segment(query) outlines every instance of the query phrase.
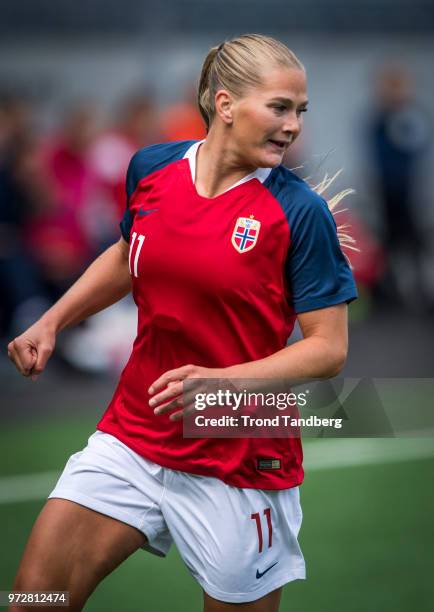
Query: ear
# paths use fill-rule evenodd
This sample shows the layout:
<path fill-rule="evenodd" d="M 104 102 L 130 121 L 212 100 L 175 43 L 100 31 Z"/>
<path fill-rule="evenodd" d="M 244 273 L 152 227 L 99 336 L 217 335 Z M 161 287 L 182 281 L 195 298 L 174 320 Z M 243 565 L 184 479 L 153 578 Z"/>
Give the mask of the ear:
<path fill-rule="evenodd" d="M 215 98 L 215 102 L 216 116 L 217 114 L 226 125 L 231 125 L 233 121 L 232 110 L 233 112 L 233 99 L 230 93 L 226 90 L 221 89 L 217 91 Z"/>

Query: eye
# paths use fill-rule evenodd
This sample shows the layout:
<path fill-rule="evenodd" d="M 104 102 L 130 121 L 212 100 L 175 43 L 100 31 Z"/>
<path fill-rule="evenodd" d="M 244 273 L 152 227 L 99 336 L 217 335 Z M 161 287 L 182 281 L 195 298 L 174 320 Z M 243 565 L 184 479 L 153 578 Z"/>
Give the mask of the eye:
<path fill-rule="evenodd" d="M 286 106 L 284 105 L 277 104 L 272 106 L 273 110 L 277 113 L 275 114 L 281 114 L 286 111 Z"/>
<path fill-rule="evenodd" d="M 300 115 L 301 113 L 305 113 L 309 110 L 306 108 L 301 108 L 297 110 L 297 115 Z"/>

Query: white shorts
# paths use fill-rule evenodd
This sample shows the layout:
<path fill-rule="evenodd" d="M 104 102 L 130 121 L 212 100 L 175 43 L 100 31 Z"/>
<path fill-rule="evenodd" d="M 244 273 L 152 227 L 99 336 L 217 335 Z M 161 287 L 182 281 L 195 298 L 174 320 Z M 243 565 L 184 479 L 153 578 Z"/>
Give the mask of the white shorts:
<path fill-rule="evenodd" d="M 98 431 L 89 438 L 86 449 L 71 456 L 50 497 L 70 500 L 135 527 L 146 535 L 148 542 L 143 548 L 165 557 L 173 541 L 191 573 L 210 596 L 221 601 L 235 603 L 254 601 L 292 580 L 305 578 L 305 563 L 297 539 L 302 519 L 298 487 L 277 491 L 238 488 L 227 485 L 216 478 L 195 475 L 162 467 L 142 457 L 111 435 Z"/>

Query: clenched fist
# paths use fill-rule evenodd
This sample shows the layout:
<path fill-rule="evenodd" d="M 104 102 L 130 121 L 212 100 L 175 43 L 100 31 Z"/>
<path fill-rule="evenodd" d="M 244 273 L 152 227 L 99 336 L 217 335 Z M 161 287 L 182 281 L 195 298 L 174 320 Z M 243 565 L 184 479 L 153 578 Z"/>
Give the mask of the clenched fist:
<path fill-rule="evenodd" d="M 56 335 L 54 329 L 42 321 L 38 321 L 22 334 L 9 343 L 8 348 L 8 356 L 22 375 L 36 380 L 38 375 L 44 370 L 45 366 L 55 347 Z"/>

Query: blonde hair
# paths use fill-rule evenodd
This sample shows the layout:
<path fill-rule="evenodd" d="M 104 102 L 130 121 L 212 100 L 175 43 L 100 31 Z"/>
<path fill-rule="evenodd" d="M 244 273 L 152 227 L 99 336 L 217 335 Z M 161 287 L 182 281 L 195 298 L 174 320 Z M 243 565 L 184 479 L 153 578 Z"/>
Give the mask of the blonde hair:
<path fill-rule="evenodd" d="M 225 89 L 237 97 L 241 97 L 249 87 L 260 85 L 265 64 L 274 63 L 275 65 L 304 70 L 304 66 L 292 51 L 281 42 L 273 38 L 258 34 L 247 34 L 222 43 L 220 46 L 212 47 L 205 58 L 201 73 L 198 90 L 198 103 L 199 109 L 208 130 L 215 115 L 215 94 L 220 89 Z"/>
<path fill-rule="evenodd" d="M 339 213 L 346 212 L 348 208 L 337 208 L 341 201 L 349 195 L 354 194 L 355 190 L 351 188 L 347 188 L 337 193 L 331 197 L 326 197 L 324 193 L 341 173 L 342 169 L 336 172 L 333 176 L 329 177 L 327 173 L 319 184 L 314 185 L 310 185 L 313 190 L 314 191 L 324 198 L 331 212 L 335 218 Z M 356 245 L 356 240 L 350 235 L 351 225 L 347 223 L 343 224 L 337 224 L 337 233 L 340 245 L 342 247 L 353 251 L 360 252 L 360 250 Z M 344 250 L 344 253 L 351 268 L 352 268 L 351 262 Z"/>

